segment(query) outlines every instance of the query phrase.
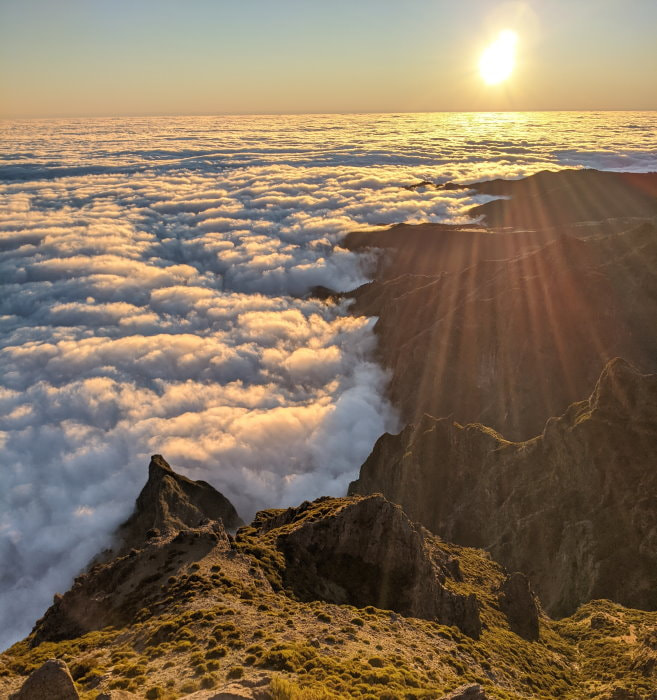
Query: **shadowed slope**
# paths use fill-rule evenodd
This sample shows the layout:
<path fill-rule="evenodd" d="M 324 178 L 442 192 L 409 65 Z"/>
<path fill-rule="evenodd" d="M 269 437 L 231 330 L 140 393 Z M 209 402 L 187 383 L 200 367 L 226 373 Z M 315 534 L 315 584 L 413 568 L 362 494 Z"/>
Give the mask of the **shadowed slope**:
<path fill-rule="evenodd" d="M 483 215 L 490 226 L 536 229 L 547 226 L 561 226 L 583 222 L 595 222 L 621 219 L 620 226 L 626 226 L 625 220 L 629 218 L 648 218 L 657 216 L 657 173 L 620 173 L 584 169 L 554 172 L 544 171 L 520 180 L 507 180 L 499 179 L 471 185 L 478 193 L 511 198 L 493 201 L 475 208 L 470 212 L 474 217 Z M 614 222 L 608 221 L 611 228 Z"/>
<path fill-rule="evenodd" d="M 508 568 L 528 574 L 548 612 L 558 615 L 569 614 L 582 602 L 596 598 L 610 598 L 625 605 L 646 609 L 657 609 L 657 473 L 654 466 L 657 453 L 657 375 L 643 375 L 618 358 L 606 366 L 590 398 L 572 405 L 560 418 L 549 419 L 541 436 L 524 443 L 509 442 L 492 430 L 476 424 L 462 426 L 448 419 L 438 419 L 427 415 L 395 436 L 383 435 L 362 468 L 360 478 L 350 486 L 351 493 L 380 492 L 403 507 L 411 517 L 448 540 L 471 546 L 484 547 Z"/>
<path fill-rule="evenodd" d="M 497 232 L 479 227 L 451 227 L 442 225 L 400 226 L 385 231 L 353 234 L 346 239 L 349 247 L 381 246 L 388 250 L 375 280 L 352 293 L 354 313 L 378 316 L 379 358 L 391 371 L 390 397 L 406 421 L 415 422 L 425 413 L 438 416 L 451 415 L 461 423 L 477 421 L 489 425 L 512 439 L 526 439 L 539 432 L 546 420 L 590 392 L 607 360 L 621 355 L 645 371 L 657 370 L 657 228 L 650 222 L 632 226 L 628 231 L 602 234 L 599 227 L 570 227 L 567 235 L 553 222 L 561 220 L 558 208 L 553 210 L 555 219 L 547 219 L 545 206 L 538 207 L 528 193 L 536 186 L 520 180 L 518 202 L 532 212 L 533 231 Z M 546 178 L 555 186 L 575 176 L 567 171 Z M 598 215 L 600 211 L 587 205 L 577 210 L 579 216 Z M 597 183 L 599 173 L 584 170 L 578 177 Z M 642 189 L 639 199 L 653 201 Z M 631 216 L 631 200 L 624 211 Z"/>

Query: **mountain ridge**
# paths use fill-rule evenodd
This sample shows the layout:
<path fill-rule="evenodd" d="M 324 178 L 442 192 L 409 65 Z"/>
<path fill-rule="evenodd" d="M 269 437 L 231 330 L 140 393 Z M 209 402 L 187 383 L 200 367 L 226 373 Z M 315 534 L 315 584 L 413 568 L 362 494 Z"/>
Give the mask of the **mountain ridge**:
<path fill-rule="evenodd" d="M 462 425 L 447 418 L 440 419 L 427 415 L 397 435 L 382 435 L 361 470 L 360 478 L 350 485 L 350 494 L 380 492 L 403 507 L 411 516 L 442 537 L 461 544 L 486 548 L 499 562 L 529 575 L 548 610 L 555 615 L 571 614 L 578 605 L 594 598 L 610 598 L 625 605 L 653 610 L 657 608 L 657 558 L 650 555 L 657 540 L 657 516 L 651 496 L 657 491 L 657 477 L 653 467 L 657 446 L 657 375 L 642 374 L 618 357 L 607 364 L 590 398 L 571 405 L 562 416 L 549 419 L 540 435 L 523 442 L 514 442 L 479 424 Z"/>
<path fill-rule="evenodd" d="M 396 697 L 450 700 L 518 700 L 525 697 L 578 699 L 585 695 L 600 700 L 657 700 L 651 686 L 657 664 L 656 613 L 633 611 L 603 600 L 586 604 L 570 618 L 556 622 L 544 613 L 525 575 L 506 571 L 483 551 L 448 543 L 411 521 L 399 507 L 379 495 L 316 499 L 294 508 L 262 511 L 230 539 L 221 521 L 205 518 L 203 524 L 157 535 L 145 531 L 138 548 L 90 568 L 64 596 L 60 595 L 29 637 L 0 655 L 0 692 L 16 700 L 127 700 L 131 698 L 207 700 L 267 700 L 360 697 L 367 699 Z M 86 628 L 66 629 L 51 618 L 75 607 L 85 610 L 109 596 L 122 616 L 109 625 L 99 614 L 88 615 Z M 390 577 L 409 576 L 415 582 L 398 590 L 403 596 L 376 601 L 382 589 L 370 583 Z M 459 601 L 473 601 L 465 618 Z M 369 580 L 364 571 L 373 565 L 379 569 Z M 339 591 L 350 591 L 360 598 L 343 598 Z"/>

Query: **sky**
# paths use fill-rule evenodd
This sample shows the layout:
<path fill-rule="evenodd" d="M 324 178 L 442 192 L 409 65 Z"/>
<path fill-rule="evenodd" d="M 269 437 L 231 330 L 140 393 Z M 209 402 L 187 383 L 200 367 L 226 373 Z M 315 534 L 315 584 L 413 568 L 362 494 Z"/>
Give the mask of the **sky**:
<path fill-rule="evenodd" d="M 0 0 L 0 117 L 98 116 L 203 114 L 470 111 L 520 110 L 657 109 L 657 2 L 653 0 L 465 0 L 277 0 L 11 0 Z M 519 34 L 517 65 L 511 79 L 499 86 L 486 86 L 477 70 L 479 55 L 501 30 L 508 28 Z"/>

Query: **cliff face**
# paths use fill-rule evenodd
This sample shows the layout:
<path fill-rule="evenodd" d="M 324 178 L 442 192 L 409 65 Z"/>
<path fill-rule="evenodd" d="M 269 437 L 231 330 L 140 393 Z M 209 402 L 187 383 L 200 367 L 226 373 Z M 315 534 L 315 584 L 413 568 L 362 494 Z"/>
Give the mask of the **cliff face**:
<path fill-rule="evenodd" d="M 561 417 L 548 420 L 541 435 L 524 443 L 509 442 L 499 434 L 478 424 L 464 425 L 427 415 L 397 435 L 383 435 L 361 470 L 360 478 L 351 485 L 350 493 L 381 492 L 417 520 L 447 540 L 487 549 L 498 561 L 529 576 L 548 612 L 557 615 L 571 614 L 582 601 L 606 597 L 631 607 L 657 609 L 657 472 L 654 465 L 657 452 L 657 375 L 644 375 L 617 358 L 606 365 L 589 399 L 572 405 Z"/>
<path fill-rule="evenodd" d="M 373 246 L 385 249 L 375 281 L 353 292 L 354 312 L 377 316 L 380 359 L 391 371 L 390 396 L 408 425 L 399 435 L 380 438 L 350 493 L 382 493 L 433 532 L 461 544 L 484 547 L 507 566 L 527 573 L 552 614 L 570 614 L 581 602 L 602 596 L 641 608 L 657 608 L 655 473 L 657 414 L 654 378 L 643 373 L 657 371 L 657 174 L 627 174 L 563 170 L 514 181 L 495 180 L 471 186 L 477 193 L 508 197 L 476 207 L 471 214 L 485 219 L 472 226 L 420 225 L 349 235 L 347 245 L 355 250 Z"/>
<path fill-rule="evenodd" d="M 350 234 L 345 244 L 354 250 L 374 245 L 387 251 L 375 280 L 352 293 L 354 314 L 378 316 L 379 359 L 391 372 L 390 396 L 405 422 L 417 422 L 425 412 L 435 416 L 452 416 L 461 423 L 480 422 L 517 441 L 538 435 L 548 417 L 563 413 L 570 404 L 589 394 L 607 361 L 620 355 L 644 371 L 657 371 L 657 230 L 651 222 L 642 222 L 632 207 L 641 200 L 641 213 L 657 208 L 654 176 L 641 176 L 600 197 L 598 177 L 617 174 L 567 172 L 537 175 L 514 183 L 495 181 L 494 193 L 517 192 L 512 199 L 501 201 L 525 213 L 526 229 L 518 231 L 480 226 L 454 227 L 440 225 L 398 226 L 386 231 Z M 574 196 L 579 206 L 549 207 L 557 195 L 570 201 Z M 495 201 L 480 208 L 488 216 Z M 588 195 L 584 197 L 584 182 L 592 181 Z M 486 192 L 487 182 L 476 186 Z M 626 216 L 618 219 L 619 206 Z M 565 216 L 571 224 L 560 225 Z"/>
<path fill-rule="evenodd" d="M 461 244 L 455 231 L 448 236 L 454 243 L 446 254 L 448 271 L 419 275 L 401 270 L 395 261 L 380 279 L 355 292 L 354 313 L 380 316 L 376 326 L 382 363 L 392 371 L 390 395 L 405 421 L 416 422 L 423 413 L 439 416 L 453 415 L 460 423 L 480 422 L 501 432 L 510 439 L 527 439 L 540 432 L 547 418 L 564 412 L 568 405 L 589 394 L 607 360 L 620 355 L 645 370 L 657 369 L 657 229 L 647 224 L 626 233 L 584 240 L 565 235 L 537 248 L 533 237 L 517 244 L 499 243 L 503 251 L 514 245 L 520 250 L 515 257 L 499 260 L 479 258 L 487 246 L 475 239 L 495 238 L 496 233 L 469 233 Z M 432 264 L 440 269 L 441 255 Z M 469 248 L 457 255 L 462 244 Z"/>
<path fill-rule="evenodd" d="M 361 499 L 331 499 L 289 510 L 272 522 L 262 513 L 256 521 L 256 536 L 265 535 L 284 556 L 283 584 L 303 600 L 323 600 L 338 604 L 348 604 L 363 608 L 370 605 L 409 616 L 439 621 L 443 624 L 457 626 L 468 636 L 479 637 L 481 626 L 476 596 L 457 592 L 462 579 L 457 558 L 443 549 L 435 536 L 412 523 L 402 510 L 379 495 Z M 242 532 L 237 540 L 248 542 L 250 533 Z"/>

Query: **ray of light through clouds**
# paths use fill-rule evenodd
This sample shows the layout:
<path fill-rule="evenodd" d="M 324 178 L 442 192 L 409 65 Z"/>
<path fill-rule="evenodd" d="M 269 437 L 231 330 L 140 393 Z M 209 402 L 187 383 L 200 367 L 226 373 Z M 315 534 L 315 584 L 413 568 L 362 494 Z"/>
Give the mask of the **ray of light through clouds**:
<path fill-rule="evenodd" d="M 517 176 L 570 164 L 629 170 L 657 169 L 657 121 L 654 114 L 550 114 L 178 118 L 4 122 L 0 127 L 4 148 L 0 163 L 0 252 L 2 348 L 0 352 L 0 457 L 3 468 L 0 537 L 0 647 L 24 636 L 58 590 L 62 591 L 130 511 L 144 481 L 149 454 L 159 451 L 187 476 L 206 479 L 226 494 L 247 519 L 260 507 L 292 504 L 321 495 L 342 493 L 382 431 L 396 429 L 396 418 L 385 398 L 385 373 L 373 360 L 375 319 L 350 317 L 345 304 L 322 303 L 307 296 L 314 284 L 347 291 L 366 281 L 373 261 L 340 248 L 341 235 L 350 230 L 397 222 L 460 221 L 472 200 L 466 192 L 403 188 L 422 179 L 471 181 L 496 176 Z"/>

